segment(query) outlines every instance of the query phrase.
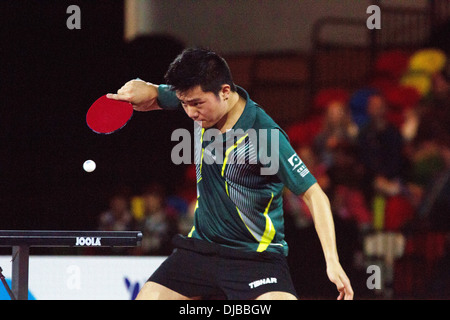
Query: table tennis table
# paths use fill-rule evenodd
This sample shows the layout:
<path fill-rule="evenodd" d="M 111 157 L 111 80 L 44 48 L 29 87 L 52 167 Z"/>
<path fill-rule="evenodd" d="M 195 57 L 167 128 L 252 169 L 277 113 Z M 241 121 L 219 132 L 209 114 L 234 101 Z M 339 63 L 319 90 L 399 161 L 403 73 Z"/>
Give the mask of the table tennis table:
<path fill-rule="evenodd" d="M 0 247 L 12 247 L 12 275 L 11 284 L 12 290 L 7 288 L 8 292 L 12 299 L 24 300 L 28 300 L 28 283 L 29 265 L 30 247 L 128 247 L 140 246 L 143 234 L 139 231 L 62 231 L 40 230 L 0 230 Z M 2 277 L 2 282 L 6 285 Z"/>

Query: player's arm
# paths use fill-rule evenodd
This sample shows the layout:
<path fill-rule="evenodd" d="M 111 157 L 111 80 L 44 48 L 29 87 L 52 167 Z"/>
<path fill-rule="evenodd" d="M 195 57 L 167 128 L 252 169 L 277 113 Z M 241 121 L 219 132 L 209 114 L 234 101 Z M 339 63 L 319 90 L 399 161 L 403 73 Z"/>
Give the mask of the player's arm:
<path fill-rule="evenodd" d="M 127 82 L 118 90 L 116 94 L 107 94 L 107 97 L 111 99 L 126 101 L 131 103 L 135 111 L 148 111 L 164 109 L 173 109 L 179 107 L 179 101 L 176 96 L 174 91 L 170 90 L 170 87 L 165 85 L 156 85 L 139 79 L 135 79 Z"/>
<path fill-rule="evenodd" d="M 328 198 L 319 185 L 315 183 L 303 194 L 303 198 L 311 213 L 314 221 L 315 228 L 319 238 L 326 261 L 327 270 L 327 274 L 330 280 L 336 285 L 338 290 L 340 293 L 338 298 L 339 300 L 343 298 L 347 300 L 353 299 L 353 291 L 349 280 L 340 264 L 337 251 L 333 218 Z"/>
<path fill-rule="evenodd" d="M 289 143 L 287 135 L 280 128 L 279 143 L 279 169 L 277 175 L 287 188 L 295 194 L 302 196 L 312 215 L 317 233 L 320 240 L 326 261 L 327 270 L 327 274 L 329 278 L 337 287 L 340 293 L 338 299 L 353 299 L 353 292 L 349 280 L 339 262 L 336 244 L 334 224 L 332 214 L 328 197 L 321 188 L 314 177 Z"/>

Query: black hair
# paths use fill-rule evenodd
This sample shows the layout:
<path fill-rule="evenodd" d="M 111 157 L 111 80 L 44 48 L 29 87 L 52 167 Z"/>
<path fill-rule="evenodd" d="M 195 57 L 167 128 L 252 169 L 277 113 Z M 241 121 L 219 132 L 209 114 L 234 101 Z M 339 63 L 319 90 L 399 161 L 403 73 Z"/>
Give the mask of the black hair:
<path fill-rule="evenodd" d="M 172 86 L 173 90 L 184 92 L 199 85 L 204 92 L 212 92 L 217 96 L 224 84 L 230 85 L 232 91 L 235 92 L 236 88 L 232 78 L 231 72 L 226 61 L 216 53 L 208 49 L 200 48 L 188 48 L 183 51 L 170 65 L 168 70 L 165 75 L 165 79 L 167 84 Z"/>

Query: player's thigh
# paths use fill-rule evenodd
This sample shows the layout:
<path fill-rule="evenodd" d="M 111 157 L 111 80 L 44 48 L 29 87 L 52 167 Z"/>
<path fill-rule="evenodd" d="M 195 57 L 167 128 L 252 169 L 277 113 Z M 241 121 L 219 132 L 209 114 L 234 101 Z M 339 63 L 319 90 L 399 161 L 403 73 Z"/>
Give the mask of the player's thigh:
<path fill-rule="evenodd" d="M 168 288 L 155 282 L 149 281 L 144 284 L 136 298 L 136 300 L 189 300 L 191 299 L 179 293 Z"/>
<path fill-rule="evenodd" d="M 297 300 L 297 298 L 292 294 L 287 292 L 277 291 L 270 291 L 272 292 L 267 292 L 257 297 L 255 300 Z"/>

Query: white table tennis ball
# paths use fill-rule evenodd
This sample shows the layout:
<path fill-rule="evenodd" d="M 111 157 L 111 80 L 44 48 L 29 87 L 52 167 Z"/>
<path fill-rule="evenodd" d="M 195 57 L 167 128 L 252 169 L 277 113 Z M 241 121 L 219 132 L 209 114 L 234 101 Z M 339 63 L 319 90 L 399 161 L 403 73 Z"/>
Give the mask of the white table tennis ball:
<path fill-rule="evenodd" d="M 83 164 L 83 169 L 87 172 L 91 172 L 95 170 L 96 168 L 96 163 L 92 160 L 86 160 Z"/>

